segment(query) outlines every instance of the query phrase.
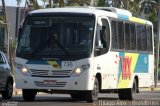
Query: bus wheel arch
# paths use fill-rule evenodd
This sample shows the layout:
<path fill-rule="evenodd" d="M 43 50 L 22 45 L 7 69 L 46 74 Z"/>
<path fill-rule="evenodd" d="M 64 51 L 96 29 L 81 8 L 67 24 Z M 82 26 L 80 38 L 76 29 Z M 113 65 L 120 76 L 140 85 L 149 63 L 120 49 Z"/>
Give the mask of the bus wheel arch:
<path fill-rule="evenodd" d="M 136 92 L 137 93 L 139 93 L 139 79 L 137 75 L 136 75 L 134 79 L 135 80 L 137 85 Z"/>
<path fill-rule="evenodd" d="M 98 100 L 98 95 L 100 91 L 101 87 L 101 74 L 99 73 L 97 73 L 94 80 L 93 90 L 89 91 L 86 92 L 86 98 L 87 102 L 91 103 Z"/>
<path fill-rule="evenodd" d="M 96 76 L 97 79 L 99 84 L 99 92 L 101 92 L 102 84 L 102 77 L 100 73 L 97 73 Z"/>

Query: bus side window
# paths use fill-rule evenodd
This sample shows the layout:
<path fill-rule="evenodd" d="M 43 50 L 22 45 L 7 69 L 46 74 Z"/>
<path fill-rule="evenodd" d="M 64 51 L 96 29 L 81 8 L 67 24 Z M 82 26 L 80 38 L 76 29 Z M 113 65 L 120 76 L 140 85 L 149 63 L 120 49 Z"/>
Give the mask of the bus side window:
<path fill-rule="evenodd" d="M 141 34 L 142 30 L 141 32 L 142 27 L 141 29 L 142 25 L 137 24 L 136 27 L 137 39 L 137 49 L 138 51 L 142 51 L 142 43 L 140 42 L 142 42 L 141 38 Z"/>
<path fill-rule="evenodd" d="M 152 35 L 152 27 L 151 26 L 147 26 L 147 38 L 148 42 L 147 40 L 148 48 L 148 52 L 151 54 L 153 54 L 153 47 L 152 42 L 153 44 L 152 40 L 153 42 Z"/>
<path fill-rule="evenodd" d="M 115 50 L 119 48 L 118 43 L 119 42 L 117 32 L 118 32 L 117 23 L 116 21 L 112 21 L 111 23 L 112 29 L 111 28 L 112 32 L 112 47 L 111 45 L 112 50 Z"/>
<path fill-rule="evenodd" d="M 106 38 L 107 33 L 106 32 L 106 27 L 104 26 L 102 26 L 102 29 L 100 31 L 100 39 L 104 49 L 105 48 L 106 48 L 107 43 Z"/>
<path fill-rule="evenodd" d="M 107 20 L 102 18 L 100 21 L 102 22 L 99 22 L 103 25 L 99 25 L 98 23 L 97 28 L 96 38 L 95 45 L 95 56 L 97 56 L 107 53 L 109 48 L 110 40 L 110 35 L 109 24 Z"/>

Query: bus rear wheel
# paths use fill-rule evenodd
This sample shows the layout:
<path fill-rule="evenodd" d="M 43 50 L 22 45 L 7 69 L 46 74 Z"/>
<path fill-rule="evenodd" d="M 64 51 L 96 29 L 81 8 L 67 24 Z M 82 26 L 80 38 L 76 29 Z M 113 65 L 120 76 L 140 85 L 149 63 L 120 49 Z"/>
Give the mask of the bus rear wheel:
<path fill-rule="evenodd" d="M 135 95 L 136 92 L 137 94 L 137 90 L 138 88 L 136 80 L 134 80 L 133 85 L 133 87 L 132 88 L 124 89 L 119 89 L 118 91 L 118 95 L 120 100 L 133 100 Z"/>
<path fill-rule="evenodd" d="M 88 91 L 86 95 L 87 102 L 92 103 L 93 101 L 97 101 L 98 100 L 99 88 L 99 83 L 97 78 L 95 78 L 94 86 L 92 91 Z"/>
<path fill-rule="evenodd" d="M 37 93 L 36 90 L 28 89 L 24 89 L 22 90 L 23 96 L 24 101 L 34 101 L 35 97 Z"/>

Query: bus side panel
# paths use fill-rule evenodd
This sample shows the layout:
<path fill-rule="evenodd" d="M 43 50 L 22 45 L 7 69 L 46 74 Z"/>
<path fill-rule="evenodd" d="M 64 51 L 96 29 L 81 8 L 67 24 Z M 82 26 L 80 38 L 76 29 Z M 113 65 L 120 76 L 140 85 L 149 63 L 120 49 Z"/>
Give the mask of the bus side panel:
<path fill-rule="evenodd" d="M 118 54 L 120 53 L 116 52 L 110 52 L 110 51 L 106 54 L 105 54 L 98 56 L 94 58 L 94 71 L 95 69 L 94 74 L 97 75 L 95 74 L 100 73 L 101 75 L 101 82 L 102 80 L 101 88 L 104 89 L 113 89 L 117 88 L 117 84 L 118 78 L 117 80 L 118 72 L 118 66 L 119 68 L 118 61 L 119 63 L 118 58 Z"/>
<path fill-rule="evenodd" d="M 100 73 L 102 77 L 102 89 L 119 89 L 128 88 L 132 88 L 134 79 L 136 75 L 138 77 L 139 87 L 151 87 L 149 86 L 153 85 L 154 79 L 154 56 L 152 55 L 136 53 L 115 52 L 113 52 L 109 51 L 108 53 L 100 56 L 95 57 L 94 62 L 94 75 L 96 75 L 96 73 Z"/>
<path fill-rule="evenodd" d="M 132 88 L 133 84 L 133 83 L 135 76 L 137 76 L 139 81 L 139 87 L 149 87 L 151 84 L 148 78 L 151 78 L 150 75 L 149 69 L 149 65 L 152 66 L 153 60 L 150 60 L 149 55 L 147 54 L 132 53 L 128 53 L 120 52 L 119 55 L 119 73 L 118 80 L 119 78 L 118 85 L 118 89 L 127 88 Z M 153 70 L 151 66 L 150 68 L 152 70 Z"/>
<path fill-rule="evenodd" d="M 149 85 L 154 85 L 155 84 L 154 79 L 154 55 L 149 55 L 149 72 L 150 78 L 149 76 L 147 81 L 149 82 Z"/>
<path fill-rule="evenodd" d="M 154 56 L 153 55 L 149 55 L 148 62 L 148 72 L 146 73 L 135 73 L 138 75 L 139 81 L 139 87 L 151 87 L 149 86 L 154 85 Z"/>
<path fill-rule="evenodd" d="M 134 75 L 135 68 L 136 68 L 139 55 L 140 54 L 134 53 L 128 53 L 120 52 L 119 55 L 119 71 L 118 80 L 119 78 L 118 83 L 118 89 L 125 88 L 131 88 L 133 83 Z"/>

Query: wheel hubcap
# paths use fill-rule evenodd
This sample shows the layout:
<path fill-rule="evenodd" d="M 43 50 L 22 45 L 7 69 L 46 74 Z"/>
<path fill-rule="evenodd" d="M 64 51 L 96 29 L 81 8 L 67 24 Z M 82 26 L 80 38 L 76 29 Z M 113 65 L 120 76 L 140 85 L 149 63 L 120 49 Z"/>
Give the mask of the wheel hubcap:
<path fill-rule="evenodd" d="M 97 98 L 99 93 L 99 88 L 97 84 L 98 83 L 95 83 L 93 91 L 93 98 Z"/>

